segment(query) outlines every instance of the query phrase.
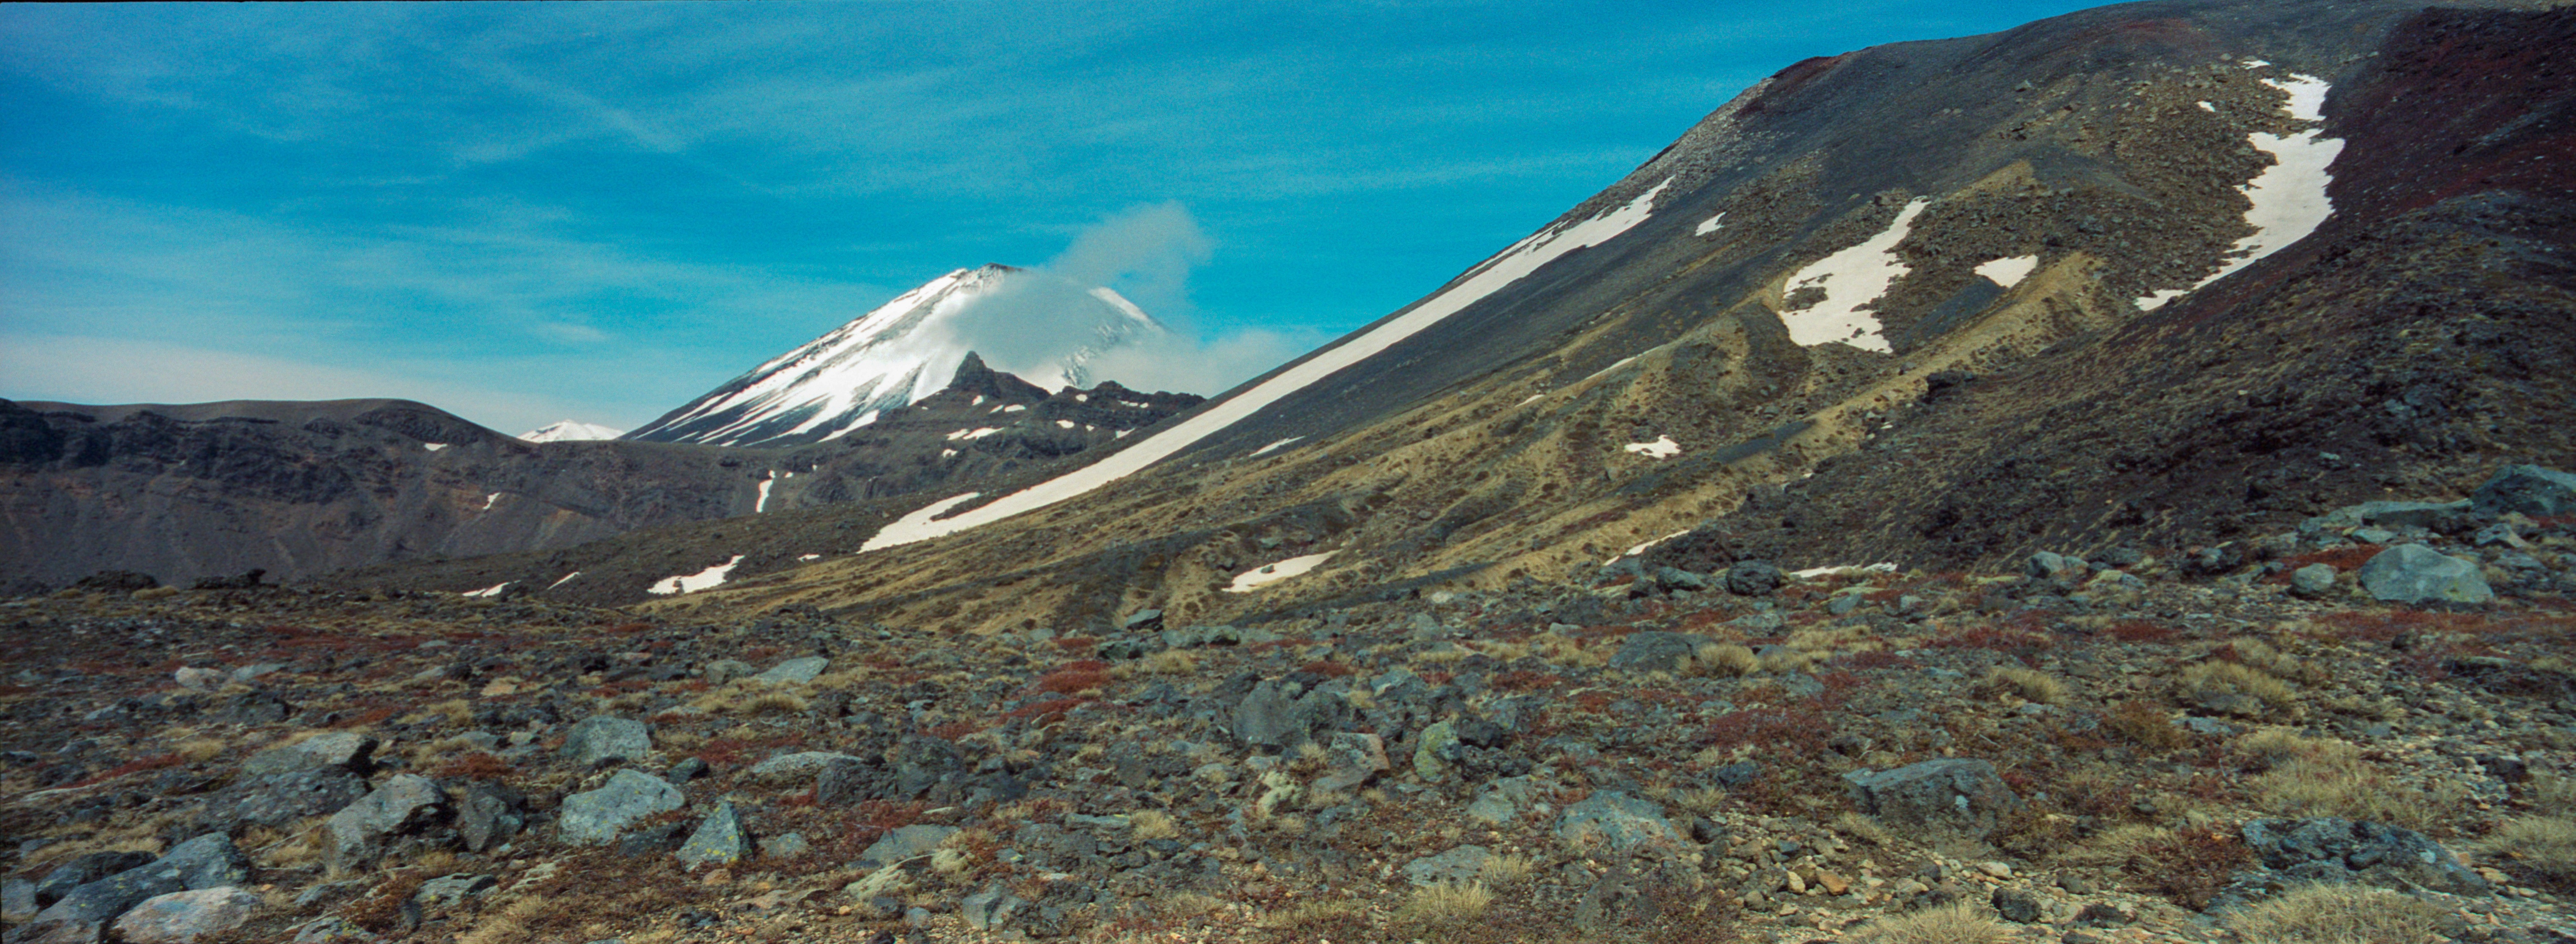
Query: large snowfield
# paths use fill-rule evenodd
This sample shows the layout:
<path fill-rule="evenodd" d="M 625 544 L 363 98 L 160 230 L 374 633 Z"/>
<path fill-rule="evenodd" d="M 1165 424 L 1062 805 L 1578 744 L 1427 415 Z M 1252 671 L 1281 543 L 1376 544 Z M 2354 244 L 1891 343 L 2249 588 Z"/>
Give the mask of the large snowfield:
<path fill-rule="evenodd" d="M 1451 287 L 1337 346 L 1322 351 L 1239 394 L 1091 465 L 949 518 L 933 520 L 934 515 L 974 496 L 956 496 L 926 507 L 889 524 L 862 546 L 863 551 L 894 547 L 943 536 L 1064 501 L 1140 471 L 1330 375 L 1389 348 L 1568 253 L 1607 242 L 1650 218 L 1655 198 L 1672 182 L 1669 178 L 1629 202 L 1581 221 L 1547 227 L 1487 260 Z"/>
<path fill-rule="evenodd" d="M 2222 279 L 2310 235 L 2332 214 L 2328 189 L 2331 179 L 2328 169 L 2344 148 L 2343 139 L 2322 137 L 2322 106 L 2332 86 L 2319 77 L 2292 73 L 2283 80 L 2261 80 L 2289 96 L 2284 109 L 2295 119 L 2320 125 L 2288 137 L 2258 131 L 2249 135 L 2249 145 L 2272 156 L 2276 162 L 2241 188 L 2252 204 L 2244 219 L 2256 231 L 2238 240 L 2225 256 L 2219 269 L 2186 289 L 2163 289 L 2136 300 L 2141 309 L 2154 309 L 2177 297 Z M 2251 60 L 2247 67 L 2269 65 Z"/>

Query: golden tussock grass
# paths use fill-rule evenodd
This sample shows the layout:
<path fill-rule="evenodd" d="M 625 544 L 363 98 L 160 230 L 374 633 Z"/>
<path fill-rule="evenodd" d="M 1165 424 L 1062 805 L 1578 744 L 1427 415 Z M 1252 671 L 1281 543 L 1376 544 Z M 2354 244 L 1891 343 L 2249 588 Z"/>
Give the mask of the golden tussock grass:
<path fill-rule="evenodd" d="M 1141 840 L 1164 839 L 1176 839 L 1180 834 L 1177 822 L 1166 812 L 1155 810 L 1143 810 L 1130 815 L 1131 830 L 1134 837 Z"/>
<path fill-rule="evenodd" d="M 1998 667 L 1989 671 L 1988 682 L 2013 692 L 2026 701 L 2052 705 L 2063 705 L 2068 695 L 2063 683 L 2046 673 L 2024 667 Z"/>
<path fill-rule="evenodd" d="M 1532 637 L 1527 641 L 1532 651 L 1549 663 L 1575 668 L 1600 667 L 1607 664 L 1608 654 L 1603 647 L 1585 647 L 1579 640 L 1554 632 L 1547 632 Z"/>
<path fill-rule="evenodd" d="M 1142 671 L 1153 674 L 1172 674 L 1193 672 L 1198 668 L 1199 656 L 1193 651 L 1176 649 L 1168 649 L 1145 656 L 1138 664 Z"/>
<path fill-rule="evenodd" d="M 1536 870 L 1536 863 L 1531 857 L 1523 855 L 1497 855 L 1487 860 L 1481 871 L 1481 878 L 1491 886 L 1500 887 L 1515 885 L 1530 879 Z"/>
<path fill-rule="evenodd" d="M 2381 822 L 2423 831 L 2451 828 L 2467 798 L 2465 790 L 2449 784 L 2430 789 L 2399 783 L 2376 766 L 2356 757 L 2293 757 L 2280 763 L 2254 781 L 2259 805 L 2282 815 L 2297 817 L 2334 817 Z"/>
<path fill-rule="evenodd" d="M 1494 897 L 1489 887 L 1482 882 L 1456 883 L 1442 882 L 1420 887 L 1395 914 L 1396 921 L 1406 925 L 1438 926 L 1474 918 L 1484 913 L 1491 905 Z"/>
<path fill-rule="evenodd" d="M 1712 643 L 1700 646 L 1694 654 L 1693 664 L 1699 674 L 1722 677 L 1739 677 L 1752 674 L 1762 669 L 1762 660 L 1750 649 L 1742 645 Z"/>
<path fill-rule="evenodd" d="M 2250 697 L 2261 704 L 2263 715 L 2286 716 L 2294 714 L 2297 706 L 2297 691 L 2287 683 L 2258 669 L 2235 662 L 2207 661 L 2185 667 L 2177 676 L 2178 689 L 2186 700 L 2198 702 L 2238 695 Z"/>
<path fill-rule="evenodd" d="M 2480 844 L 2489 854 L 2511 859 L 2518 866 L 2560 883 L 2576 882 L 2576 819 L 2548 816 L 2528 816 L 2509 820 L 2487 836 Z"/>
<path fill-rule="evenodd" d="M 2244 940 L 2293 944 L 2435 944 L 2445 939 L 2439 931 L 2443 911 L 2397 891 L 2336 884 L 2300 886 L 2272 899 L 2250 904 L 2229 915 L 2224 922 Z"/>

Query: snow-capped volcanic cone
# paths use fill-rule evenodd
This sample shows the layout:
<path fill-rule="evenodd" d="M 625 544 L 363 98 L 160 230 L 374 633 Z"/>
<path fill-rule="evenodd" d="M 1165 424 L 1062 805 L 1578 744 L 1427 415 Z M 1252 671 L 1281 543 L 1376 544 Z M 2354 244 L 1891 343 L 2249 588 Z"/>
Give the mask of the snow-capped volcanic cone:
<path fill-rule="evenodd" d="M 624 431 L 605 426 L 565 419 L 519 435 L 518 439 L 529 442 L 537 442 L 613 440 L 622 436 Z"/>
<path fill-rule="evenodd" d="M 700 443 L 734 446 L 792 446 L 832 440 L 875 421 L 883 412 L 908 406 L 945 388 L 968 353 L 979 350 L 994 369 L 1010 372 L 1051 391 L 1091 385 L 1089 364 L 1110 349 L 1156 341 L 1169 335 L 1164 327 L 1108 287 L 1088 287 L 1048 273 L 990 264 L 948 273 L 811 342 L 757 367 L 624 437 L 629 440 Z"/>

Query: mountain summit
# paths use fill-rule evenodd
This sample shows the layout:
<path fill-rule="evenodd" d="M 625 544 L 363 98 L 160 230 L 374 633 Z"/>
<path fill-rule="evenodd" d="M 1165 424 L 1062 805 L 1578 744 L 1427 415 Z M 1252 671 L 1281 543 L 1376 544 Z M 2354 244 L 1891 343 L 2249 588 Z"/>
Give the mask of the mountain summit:
<path fill-rule="evenodd" d="M 833 440 L 946 388 L 970 353 L 980 351 L 993 368 L 1015 374 L 1051 391 L 1091 385 L 1091 364 L 1105 352 L 1167 335 L 1166 328 L 1110 288 L 1085 286 L 1052 274 L 995 264 L 945 274 L 818 338 L 759 366 L 626 436 L 632 440 L 740 446 L 789 446 Z"/>

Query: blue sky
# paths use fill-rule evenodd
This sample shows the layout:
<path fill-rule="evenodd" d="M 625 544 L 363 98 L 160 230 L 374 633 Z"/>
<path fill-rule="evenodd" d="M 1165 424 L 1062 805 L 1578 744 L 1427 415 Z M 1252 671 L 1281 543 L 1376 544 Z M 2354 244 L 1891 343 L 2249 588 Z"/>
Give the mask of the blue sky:
<path fill-rule="evenodd" d="M 1992 32 L 2087 3 L 1748 0 L 1691 4 L 1406 3 L 0 5 L 0 398 L 111 402 L 407 396 L 512 433 L 564 417 L 630 428 L 949 269 L 995 261 L 1091 271 L 1206 345 L 1203 368 L 1238 379 L 1404 305 L 1617 179 L 1743 88 L 1796 60 L 1892 41 Z"/>

